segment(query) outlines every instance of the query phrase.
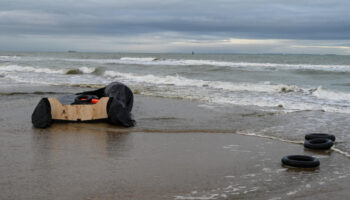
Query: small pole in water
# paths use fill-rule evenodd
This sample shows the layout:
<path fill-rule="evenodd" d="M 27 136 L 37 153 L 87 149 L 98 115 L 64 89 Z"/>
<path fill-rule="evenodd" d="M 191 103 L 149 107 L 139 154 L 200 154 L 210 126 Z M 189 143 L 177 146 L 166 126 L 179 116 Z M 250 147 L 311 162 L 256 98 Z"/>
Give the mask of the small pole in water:
<path fill-rule="evenodd" d="M 194 55 L 195 54 L 193 50 L 191 54 Z"/>

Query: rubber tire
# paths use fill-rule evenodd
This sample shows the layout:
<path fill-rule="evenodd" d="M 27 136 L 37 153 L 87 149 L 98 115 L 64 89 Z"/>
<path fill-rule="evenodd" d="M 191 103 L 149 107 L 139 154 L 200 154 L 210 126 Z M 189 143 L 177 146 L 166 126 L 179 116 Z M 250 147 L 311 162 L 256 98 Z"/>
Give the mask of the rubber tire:
<path fill-rule="evenodd" d="M 98 99 L 98 97 L 94 95 L 80 95 L 76 97 L 74 101 L 74 104 L 90 104 L 92 99 Z M 84 99 L 86 100 L 81 100 Z"/>
<path fill-rule="evenodd" d="M 36 128 L 45 128 L 49 127 L 52 123 L 53 122 L 51 112 L 51 106 L 49 100 L 46 98 L 42 98 L 34 110 L 31 117 L 33 126 Z"/>
<path fill-rule="evenodd" d="M 333 143 L 336 139 L 336 137 L 335 136 L 331 134 L 321 133 L 311 133 L 306 135 L 305 136 L 305 140 L 309 140 L 317 138 L 327 138 L 333 141 Z"/>
<path fill-rule="evenodd" d="M 290 155 L 282 158 L 282 160 L 281 160 L 284 165 L 301 168 L 315 168 L 319 166 L 320 165 L 320 161 L 316 158 L 311 156 L 303 155 Z"/>
<path fill-rule="evenodd" d="M 330 149 L 333 145 L 334 144 L 333 141 L 327 138 L 314 138 L 316 139 L 306 140 L 305 139 L 304 146 L 304 147 L 315 150 L 326 150 Z"/>

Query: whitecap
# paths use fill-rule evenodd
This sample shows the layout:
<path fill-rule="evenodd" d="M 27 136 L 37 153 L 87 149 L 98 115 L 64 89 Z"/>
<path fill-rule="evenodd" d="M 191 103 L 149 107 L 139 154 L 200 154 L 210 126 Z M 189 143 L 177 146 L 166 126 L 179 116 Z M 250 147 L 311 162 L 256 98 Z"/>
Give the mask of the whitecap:
<path fill-rule="evenodd" d="M 329 90 L 325 89 L 321 86 L 316 89 L 316 90 L 312 92 L 312 96 L 313 95 L 320 99 L 324 99 L 338 101 L 349 101 L 350 99 L 350 93 L 347 93 L 339 91 Z"/>
<path fill-rule="evenodd" d="M 150 57 L 123 57 L 119 59 L 122 61 L 129 61 L 144 62 L 148 62 L 156 60 L 156 58 Z"/>

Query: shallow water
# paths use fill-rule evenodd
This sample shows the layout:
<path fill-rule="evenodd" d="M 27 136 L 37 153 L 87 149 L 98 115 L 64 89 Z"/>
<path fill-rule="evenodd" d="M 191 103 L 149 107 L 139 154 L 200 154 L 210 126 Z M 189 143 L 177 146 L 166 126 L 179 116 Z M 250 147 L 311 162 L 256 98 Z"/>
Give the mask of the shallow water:
<path fill-rule="evenodd" d="M 78 92 L 81 88 L 55 86 L 41 87 L 30 86 L 16 89 L 18 93 L 0 95 L 1 126 L 0 131 L 0 199 L 291 199 L 300 198 L 310 199 L 349 198 L 348 184 L 350 177 L 350 159 L 334 151 L 323 152 L 309 151 L 299 144 L 278 141 L 283 138 L 295 141 L 303 140 L 303 131 L 308 131 L 300 121 L 322 125 L 322 117 L 328 119 L 330 113 L 315 111 L 309 112 L 279 113 L 264 112 L 250 107 L 209 105 L 194 101 L 186 101 L 177 99 L 159 98 L 136 95 L 133 113 L 138 126 L 128 129 L 101 123 L 57 123 L 46 129 L 34 129 L 30 122 L 30 116 L 37 102 L 44 96 L 58 96 L 63 92 Z M 320 168 L 313 170 L 297 170 L 281 166 L 281 157 L 292 154 L 306 154 L 318 157 L 321 162 Z M 20 94 L 21 91 L 54 91 L 59 94 Z M 347 142 L 341 141 L 342 136 L 337 134 L 338 146 L 344 144 L 343 149 L 347 149 Z M 255 136 L 259 135 L 276 137 L 265 138 Z M 314 116 L 320 116 L 321 120 L 316 120 Z"/>
<path fill-rule="evenodd" d="M 9 53 L 1 52 L 0 59 L 1 140 L 1 184 L 3 198 L 14 199 L 25 198 L 46 199 L 56 197 L 60 199 L 70 199 L 77 196 L 83 199 L 146 198 L 163 197 L 177 199 L 223 199 L 227 198 L 266 199 L 326 199 L 337 190 L 344 191 L 349 176 L 348 157 L 350 150 L 350 97 L 350 60 L 348 56 L 280 55 L 205 55 L 159 54 L 43 53 Z M 113 81 L 122 81 L 132 88 L 136 95 L 133 113 L 138 125 L 132 129 L 123 129 L 101 124 L 58 124 L 47 130 L 31 129 L 30 114 L 39 100 L 45 96 L 57 96 L 101 87 Z M 290 170 L 280 167 L 280 158 L 286 154 L 309 154 L 318 156 L 323 164 L 320 170 L 303 172 Z M 301 146 L 305 135 L 312 132 L 322 132 L 334 134 L 337 138 L 334 150 L 324 153 L 309 151 Z M 347 192 L 341 192 L 337 197 L 347 199 Z M 279 151 L 268 149 L 271 144 Z M 249 135 L 250 139 L 235 134 Z M 328 187 L 331 183 L 336 188 Z"/>
<path fill-rule="evenodd" d="M 79 124 L 55 124 L 48 129 L 43 130 L 23 128 L 18 128 L 26 132 L 2 131 L 0 177 L 1 199 L 139 199 L 229 199 L 233 198 L 250 199 L 291 199 L 308 196 L 308 199 L 328 199 L 311 197 L 316 193 L 326 196 L 337 190 L 335 197 L 348 196 L 345 190 L 350 177 L 349 160 L 337 153 L 321 154 L 315 152 L 305 151 L 302 146 L 270 140 L 227 133 L 194 133 L 138 132 L 121 130 L 102 124 L 89 125 Z M 303 170 L 289 169 L 281 166 L 280 159 L 284 156 L 291 154 L 305 154 L 317 156 L 321 162 L 321 167 L 315 170 Z"/>
<path fill-rule="evenodd" d="M 350 80 L 350 56 L 324 55 L 216 55 L 207 54 L 197 55 L 175 54 L 142 54 L 100 53 L 12 53 L 0 52 L 0 84 L 14 87 L 18 84 L 75 86 L 108 84 L 113 81 L 122 81 L 140 93 L 147 95 L 199 100 L 203 102 L 230 105 L 258 106 L 261 110 L 275 110 L 279 107 L 283 107 L 283 111 L 287 112 L 307 110 L 322 110 L 327 112 L 350 113 L 350 94 L 349 90 Z"/>

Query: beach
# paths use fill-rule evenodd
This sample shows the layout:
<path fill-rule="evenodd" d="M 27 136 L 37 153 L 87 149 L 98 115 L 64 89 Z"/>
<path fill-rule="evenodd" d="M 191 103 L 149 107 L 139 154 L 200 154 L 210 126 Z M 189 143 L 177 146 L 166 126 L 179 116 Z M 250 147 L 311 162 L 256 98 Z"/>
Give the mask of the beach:
<path fill-rule="evenodd" d="M 244 0 L 192 1 L 174 0 L 131 1 L 123 0 L 55 1 L 13 0 L 0 2 L 0 200 L 257 200 L 350 200 L 350 19 L 350 1 L 279 1 Z"/>
<path fill-rule="evenodd" d="M 0 171 L 0 199 L 272 199 L 349 199 L 350 159 L 336 151 L 320 152 L 307 150 L 301 145 L 304 136 L 300 133 L 284 139 L 271 135 L 254 134 L 254 130 L 259 130 L 291 124 L 286 119 L 293 119 L 293 115 L 286 117 L 241 106 L 219 107 L 206 106 L 198 101 L 136 95 L 132 113 L 138 124 L 132 128 L 124 128 L 102 123 L 57 123 L 46 129 L 34 129 L 30 121 L 30 116 L 37 102 L 44 96 L 58 96 L 66 92 L 72 93 L 90 88 L 59 87 L 55 86 L 39 87 L 27 86 L 17 89 L 16 93 L 3 93 L 0 97 L 1 122 L 0 149 L 1 154 Z M 281 165 L 281 157 L 294 154 L 304 154 L 318 157 L 321 163 L 319 168 L 312 170 L 289 168 Z M 311 116 L 321 116 L 323 112 L 304 112 L 304 119 Z M 39 90 L 43 93 L 29 93 Z M 54 90 L 57 94 L 48 93 Z"/>
<path fill-rule="evenodd" d="M 286 199 L 350 199 L 348 183 L 350 178 L 349 156 L 350 148 L 350 117 L 349 84 L 350 61 L 347 56 L 325 55 L 232 55 L 198 54 L 194 55 L 176 54 L 76 53 L 34 52 L 0 52 L 0 59 L 0 134 L 0 199 L 267 199 L 271 200 Z M 42 97 L 56 97 L 101 88 L 114 81 L 122 82 L 131 88 L 135 96 L 132 113 L 137 125 L 129 129 L 104 123 L 54 123 L 51 127 L 44 129 L 33 128 L 30 115 Z M 303 147 L 305 134 L 317 132 L 335 134 L 336 142 L 330 151 L 311 151 Z M 281 165 L 281 160 L 284 156 L 297 154 L 315 156 L 321 161 L 320 167 L 313 170 L 290 168 Z"/>

